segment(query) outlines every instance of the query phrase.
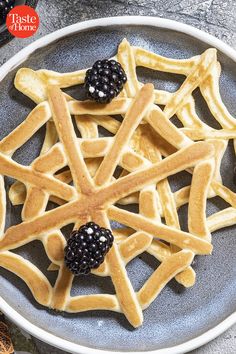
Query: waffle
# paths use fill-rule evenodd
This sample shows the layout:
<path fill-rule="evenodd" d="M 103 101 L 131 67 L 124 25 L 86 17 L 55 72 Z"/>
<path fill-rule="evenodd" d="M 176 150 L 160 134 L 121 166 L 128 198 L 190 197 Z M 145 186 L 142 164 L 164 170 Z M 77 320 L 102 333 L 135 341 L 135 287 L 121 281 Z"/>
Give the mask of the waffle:
<path fill-rule="evenodd" d="M 18 275 L 28 286 L 37 302 L 52 309 L 75 313 L 92 310 L 110 310 L 123 313 L 133 327 L 139 327 L 143 321 L 143 312 L 156 298 L 169 281 L 173 278 L 185 287 L 194 286 L 196 275 L 191 265 L 195 255 L 208 255 L 212 253 L 211 232 L 236 223 L 236 194 L 223 185 L 220 173 L 221 160 L 231 138 L 236 149 L 236 130 L 235 120 L 224 106 L 219 92 L 220 64 L 217 60 L 216 49 L 208 49 L 203 54 L 184 60 L 170 59 L 130 45 L 125 38 L 119 46 L 115 58 L 122 64 L 128 79 L 124 89 L 118 97 L 108 104 L 100 104 L 90 101 L 78 101 L 63 92 L 63 88 L 83 84 L 86 69 L 70 73 L 58 73 L 53 71 L 22 68 L 16 74 L 15 87 L 35 102 L 36 106 L 21 124 L 0 142 L 0 229 L 0 266 Z M 64 248 L 66 244 L 66 237 L 60 229 L 71 223 L 76 228 L 91 220 L 113 231 L 115 241 L 103 264 L 91 272 L 97 276 L 110 277 L 116 293 L 71 296 L 73 276 L 64 264 Z M 171 73 L 185 75 L 185 80 L 178 90 L 172 93 L 154 88 L 152 84 L 142 84 L 135 73 L 138 66 Z M 51 264 L 48 270 L 58 272 L 56 283 L 52 286 L 46 276 L 34 264 L 11 251 L 35 240 L 41 241 Z M 139 290 L 135 291 L 127 274 L 126 265 L 143 252 L 147 252 L 161 263 Z M 45 139 L 40 153 L 30 166 L 23 166 L 11 159 L 14 153 L 44 125 L 46 125 Z M 10 176 L 16 180 L 10 188 L 9 197 L 13 205 L 23 205 L 21 223 L 10 227 L 4 232 L 6 208 L 6 193 L 3 176 Z M 196 113 L 193 92 L 198 87 L 212 114 L 223 129 L 216 130 L 204 123 Z M 192 175 L 191 185 L 186 186 L 173 193 L 167 178 L 185 170 Z M 221 197 L 231 206 L 206 218 L 206 200 L 215 196 Z M 181 230 L 178 215 L 178 208 L 188 203 L 188 233 Z M 139 212 L 135 213 L 119 207 L 138 203 Z M 176 114 L 183 127 L 178 129 L 170 120 Z M 98 127 L 102 127 L 112 134 L 100 137 Z M 56 204 L 54 209 L 46 211 L 49 200 Z M 111 221 L 119 222 L 123 227 L 113 229 Z M 73 123 L 73 118 L 81 136 L 77 137 Z M 118 166 L 122 169 L 118 178 L 115 172 Z M 117 114 L 123 117 L 121 122 L 116 119 Z M 164 105 L 163 111 L 158 105 Z"/>

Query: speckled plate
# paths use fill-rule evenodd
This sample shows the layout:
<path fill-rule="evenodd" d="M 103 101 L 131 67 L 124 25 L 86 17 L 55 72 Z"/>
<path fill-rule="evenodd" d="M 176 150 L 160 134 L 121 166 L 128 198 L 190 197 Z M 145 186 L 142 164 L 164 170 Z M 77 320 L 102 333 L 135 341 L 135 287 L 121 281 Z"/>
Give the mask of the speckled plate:
<path fill-rule="evenodd" d="M 230 227 L 213 234 L 214 253 L 210 257 L 197 257 L 194 265 L 197 275 L 197 282 L 193 288 L 185 290 L 174 281 L 170 282 L 160 295 L 144 313 L 144 323 L 142 327 L 135 330 L 131 328 L 122 314 L 98 311 L 81 314 L 60 314 L 37 305 L 24 283 L 11 273 L 0 269 L 0 309 L 20 326 L 38 338 L 64 350 L 76 353 L 99 353 L 103 351 L 128 352 L 183 353 L 203 344 L 217 336 L 236 321 L 236 298 L 235 294 L 236 284 L 236 227 Z M 169 57 L 186 58 L 200 53 L 210 46 L 218 47 L 219 52 L 218 56 L 223 68 L 221 80 L 221 91 L 223 99 L 231 113 L 236 116 L 235 98 L 236 94 L 235 52 L 217 39 L 186 25 L 167 20 L 148 17 L 123 17 L 89 21 L 65 28 L 39 40 L 23 50 L 0 68 L 0 112 L 1 124 L 0 139 L 8 133 L 22 121 L 33 106 L 31 101 L 16 91 L 13 85 L 13 79 L 17 69 L 22 65 L 36 69 L 44 68 L 67 72 L 90 66 L 96 59 L 113 56 L 120 41 L 125 37 L 132 43 Z M 141 259 L 137 258 L 128 265 L 127 269 L 135 290 L 145 281 L 158 264 L 145 254 Z M 79 294 L 113 291 L 112 284 L 103 278 L 91 276 L 78 278 L 72 292 Z M 149 70 L 138 70 L 142 80 L 154 82 L 156 87 L 168 90 L 174 90 L 183 82 L 183 77 L 171 74 L 155 73 Z M 17 252 L 33 262 L 45 272 L 49 263 L 39 242 L 34 242 L 21 248 Z M 29 164 L 39 151 L 44 133 L 43 129 L 16 153 L 15 158 L 22 163 Z M 227 151 L 223 160 L 222 173 L 224 183 L 234 189 L 232 184 L 233 174 L 232 164 L 234 159 L 232 145 Z M 197 113 L 212 126 L 216 125 L 200 95 L 196 91 Z M 7 225 L 19 222 L 20 208 L 13 208 L 8 202 Z M 215 197 L 206 207 L 209 214 L 227 206 Z M 182 208 L 180 215 L 184 225 L 186 208 Z M 178 185 L 187 183 L 186 179 L 179 176 Z M 72 94 L 82 95 L 76 87 Z M 47 273 L 52 282 L 54 277 L 53 273 Z M 12 181 L 6 179 L 7 189 Z"/>

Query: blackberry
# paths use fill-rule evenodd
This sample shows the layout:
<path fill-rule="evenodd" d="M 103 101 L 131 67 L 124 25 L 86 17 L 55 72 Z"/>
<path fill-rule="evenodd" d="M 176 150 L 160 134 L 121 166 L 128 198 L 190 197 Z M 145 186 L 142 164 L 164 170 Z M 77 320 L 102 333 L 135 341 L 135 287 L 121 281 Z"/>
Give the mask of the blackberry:
<path fill-rule="evenodd" d="M 4 22 L 5 23 L 7 15 L 13 8 L 15 4 L 15 0 L 0 0 L 0 24 L 1 26 Z"/>
<path fill-rule="evenodd" d="M 91 269 L 96 269 L 103 263 L 105 255 L 106 255 L 112 246 L 114 239 L 112 232 L 108 229 L 101 227 L 93 222 L 89 222 L 86 224 L 81 226 L 79 230 L 75 230 L 72 232 L 70 237 L 65 248 L 65 262 L 67 266 L 73 274 L 77 275 L 82 274 L 86 274 L 90 273 Z"/>
<path fill-rule="evenodd" d="M 120 63 L 114 60 L 108 60 L 99 60 L 95 62 L 91 69 L 87 70 L 85 80 L 85 86 L 88 96 L 88 98 L 96 101 L 100 103 L 108 103 L 122 91 L 123 87 L 127 80 L 126 75 Z"/>

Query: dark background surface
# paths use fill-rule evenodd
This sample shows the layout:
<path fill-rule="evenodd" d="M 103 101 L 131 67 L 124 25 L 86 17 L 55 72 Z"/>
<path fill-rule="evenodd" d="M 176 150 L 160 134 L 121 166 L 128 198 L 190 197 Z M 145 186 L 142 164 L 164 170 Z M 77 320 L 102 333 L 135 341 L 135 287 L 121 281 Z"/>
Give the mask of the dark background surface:
<path fill-rule="evenodd" d="M 38 33 L 32 38 L 21 40 L 15 39 L 6 45 L 0 48 L 0 65 L 2 64 L 14 54 L 37 38 L 41 37 L 45 34 L 50 33 L 55 30 L 74 23 L 85 20 L 108 16 L 125 15 L 148 15 L 168 18 L 190 24 L 209 33 L 214 35 L 236 48 L 236 0 L 208 0 L 204 1 L 194 0 L 157 0 L 150 1 L 144 0 L 80 0 L 76 1 L 66 0 L 39 0 L 38 11 L 41 20 L 41 24 Z M 194 354 L 219 353 L 233 354 L 236 350 L 236 326 L 217 339 L 204 347 L 193 352 Z M 39 353 L 58 354 L 63 352 L 54 349 L 36 340 L 35 343 Z"/>

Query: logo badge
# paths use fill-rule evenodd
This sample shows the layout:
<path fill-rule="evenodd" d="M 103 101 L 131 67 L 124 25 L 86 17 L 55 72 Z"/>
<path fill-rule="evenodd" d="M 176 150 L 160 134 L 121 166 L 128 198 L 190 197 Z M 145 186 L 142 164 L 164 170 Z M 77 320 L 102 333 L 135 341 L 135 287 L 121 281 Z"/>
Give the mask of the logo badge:
<path fill-rule="evenodd" d="M 37 31 L 39 26 L 39 17 L 36 11 L 31 7 L 26 5 L 21 5 L 23 6 L 16 6 L 9 12 L 7 16 L 6 23 L 8 30 L 13 36 L 20 38 L 25 38 L 33 36 Z"/>

